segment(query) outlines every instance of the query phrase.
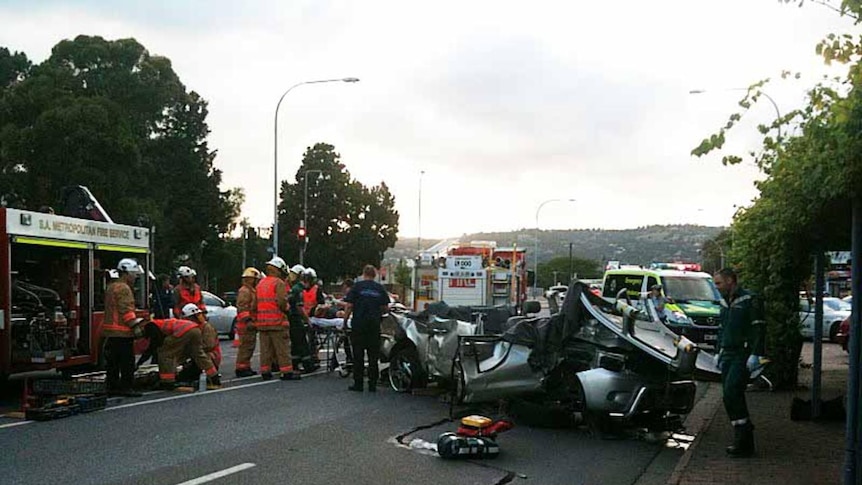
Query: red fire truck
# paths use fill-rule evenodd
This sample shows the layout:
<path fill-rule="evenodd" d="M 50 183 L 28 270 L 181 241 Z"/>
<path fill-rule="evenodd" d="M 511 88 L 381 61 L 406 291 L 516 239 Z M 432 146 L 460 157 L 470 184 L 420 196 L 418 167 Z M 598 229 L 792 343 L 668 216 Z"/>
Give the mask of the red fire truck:
<path fill-rule="evenodd" d="M 97 366 L 100 358 L 100 329 L 104 315 L 104 293 L 109 277 L 109 272 L 123 257 L 135 258 L 149 274 L 150 250 L 150 230 L 146 228 L 116 224 L 106 215 L 96 220 L 6 208 L 0 208 L 0 379 L 22 372 L 57 369 L 64 371 Z M 149 278 L 140 277 L 134 289 L 139 316 L 148 315 Z M 102 215 L 101 207 L 93 200 Z"/>

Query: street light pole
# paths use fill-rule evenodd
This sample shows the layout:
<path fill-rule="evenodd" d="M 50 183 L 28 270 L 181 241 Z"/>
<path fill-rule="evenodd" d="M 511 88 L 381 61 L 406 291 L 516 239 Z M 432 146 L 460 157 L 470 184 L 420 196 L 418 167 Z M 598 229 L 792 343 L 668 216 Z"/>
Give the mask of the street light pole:
<path fill-rule="evenodd" d="M 354 77 L 347 77 L 345 78 L 329 79 L 300 82 L 290 87 L 283 93 L 279 99 L 275 110 L 274 121 L 274 215 L 272 240 L 273 244 L 272 249 L 272 255 L 277 257 L 278 249 L 279 230 L 278 215 L 278 200 L 279 194 L 278 165 L 278 114 L 280 106 L 283 100 L 288 93 L 295 88 L 301 85 L 334 82 L 341 82 L 354 83 L 360 80 Z"/>
<path fill-rule="evenodd" d="M 535 228 L 535 244 L 534 248 L 535 252 L 534 257 L 534 278 L 533 293 L 535 297 L 537 289 L 538 272 L 539 232 L 539 214 L 543 206 L 551 202 L 556 202 L 563 201 L 563 199 L 549 199 L 542 202 L 538 207 L 536 211 L 535 218 L 536 225 Z M 565 201 L 571 202 L 575 202 L 575 199 L 565 199 Z"/>
<path fill-rule="evenodd" d="M 305 233 L 304 240 L 300 242 L 299 261 L 299 265 L 304 265 L 304 255 L 306 243 L 308 236 L 308 230 L 307 226 L 308 220 L 308 175 L 311 173 L 318 173 L 321 177 L 324 170 L 315 169 L 304 171 L 304 191 L 303 214 L 303 218 L 299 227 L 305 228 Z"/>
<path fill-rule="evenodd" d="M 781 114 L 778 106 L 774 99 L 768 94 L 764 90 L 757 89 L 757 92 L 767 98 L 773 106 L 776 112 L 777 119 L 781 120 Z M 689 90 L 689 94 L 703 94 L 709 91 L 702 89 Z M 729 88 L 731 89 L 726 89 L 726 91 L 750 91 L 750 88 Z M 781 137 L 781 124 L 779 123 L 777 127 L 777 134 L 779 140 Z"/>

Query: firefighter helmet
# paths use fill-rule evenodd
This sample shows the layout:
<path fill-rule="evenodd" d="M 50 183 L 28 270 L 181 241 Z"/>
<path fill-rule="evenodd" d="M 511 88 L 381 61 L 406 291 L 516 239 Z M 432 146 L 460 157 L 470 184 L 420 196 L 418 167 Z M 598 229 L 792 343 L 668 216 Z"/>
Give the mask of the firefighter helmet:
<path fill-rule="evenodd" d="M 136 260 L 129 258 L 124 258 L 119 261 L 117 266 L 117 270 L 121 272 L 136 274 L 142 274 L 144 273 L 143 269 Z"/>
<path fill-rule="evenodd" d="M 184 277 L 189 277 L 196 276 L 196 271 L 190 267 L 188 266 L 181 266 L 178 268 L 178 272 L 179 276 Z"/>
<path fill-rule="evenodd" d="M 313 268 L 309 267 L 310 268 L 306 268 L 302 275 L 307 278 L 312 280 L 316 280 L 317 278 L 317 274 L 315 270 Z"/>
<path fill-rule="evenodd" d="M 267 265 L 272 266 L 286 273 L 288 270 L 286 262 L 281 258 L 276 256 L 266 263 Z"/>
<path fill-rule="evenodd" d="M 298 275 L 302 275 L 304 273 L 305 269 L 302 265 L 298 264 L 297 264 L 290 268 L 290 272 L 294 273 Z"/>
<path fill-rule="evenodd" d="M 253 267 L 248 267 L 243 271 L 242 276 L 244 278 L 248 277 L 253 278 L 260 279 L 261 277 L 261 272 L 257 269 Z"/>
<path fill-rule="evenodd" d="M 190 317 L 202 313 L 202 311 L 195 303 L 189 303 L 182 307 L 182 317 Z"/>

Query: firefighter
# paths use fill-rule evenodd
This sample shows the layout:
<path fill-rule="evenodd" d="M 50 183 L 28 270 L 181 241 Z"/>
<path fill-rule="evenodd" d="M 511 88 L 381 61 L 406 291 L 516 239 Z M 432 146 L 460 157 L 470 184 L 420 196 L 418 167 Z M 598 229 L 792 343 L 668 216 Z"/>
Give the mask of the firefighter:
<path fill-rule="evenodd" d="M 312 357 L 307 333 L 308 317 L 305 311 L 303 293 L 307 287 L 307 281 L 302 277 L 306 269 L 302 266 L 297 264 L 291 268 L 288 277 L 290 292 L 288 297 L 289 309 L 288 317 L 290 324 L 289 328 L 291 345 L 291 353 L 293 357 L 293 366 L 298 368 L 301 363 L 304 373 L 312 372 L 319 368 L 319 364 Z"/>
<path fill-rule="evenodd" d="M 298 380 L 302 377 L 293 368 L 291 356 L 290 335 L 288 329 L 288 320 L 284 317 L 288 310 L 287 293 L 283 276 L 288 270 L 287 265 L 282 258 L 276 256 L 266 263 L 266 275 L 258 284 L 256 288 L 257 306 L 255 325 L 259 333 L 261 350 L 261 376 L 265 381 L 273 378 L 271 363 L 275 360 L 281 375 L 281 380 Z"/>
<path fill-rule="evenodd" d="M 175 318 L 180 316 L 185 305 L 193 302 L 202 312 L 206 313 L 206 308 L 202 299 L 201 287 L 195 281 L 196 275 L 196 271 L 188 266 L 179 266 L 178 273 L 180 277 L 180 281 L 174 289 L 173 302 L 173 310 Z"/>
<path fill-rule="evenodd" d="M 207 376 L 207 389 L 217 389 L 221 387 L 221 382 L 214 363 L 204 350 L 203 343 L 203 336 L 199 319 L 200 310 L 195 304 L 187 304 L 182 311 L 182 319 L 172 318 L 160 320 L 154 320 L 146 327 L 146 334 L 150 339 L 150 346 L 158 349 L 159 365 L 160 387 L 167 390 L 173 389 L 176 384 L 176 374 L 177 364 L 191 358 L 198 369 L 203 369 Z"/>
<path fill-rule="evenodd" d="M 142 395 L 133 390 L 135 365 L 134 348 L 135 330 L 141 331 L 143 321 L 135 316 L 135 301 L 132 289 L 138 276 L 144 271 L 135 259 L 125 258 L 120 260 L 117 266 L 118 278 L 110 282 L 105 292 L 104 319 L 101 329 L 101 335 L 103 339 L 107 371 L 106 382 L 108 394 L 135 397 Z"/>
<path fill-rule="evenodd" d="M 324 303 L 325 299 L 321 288 L 318 284 L 318 278 L 315 270 L 309 267 L 304 270 L 303 279 L 305 283 L 305 288 L 303 291 L 303 295 L 304 311 L 307 316 L 313 316 L 315 307 Z"/>
<path fill-rule="evenodd" d="M 718 271 L 714 277 L 715 284 L 722 296 L 719 320 L 720 324 L 716 350 L 716 360 L 722 374 L 723 400 L 724 406 L 734 431 L 733 443 L 726 448 L 726 453 L 732 457 L 750 457 L 755 453 L 754 426 L 751 422 L 745 396 L 750 373 L 758 367 L 764 353 L 765 327 L 762 304 L 756 297 L 738 285 L 736 272 L 730 268 L 725 268 Z"/>
<path fill-rule="evenodd" d="M 262 277 L 261 272 L 255 268 L 251 267 L 245 269 L 242 275 L 242 284 L 237 293 L 237 322 L 235 331 L 239 334 L 240 342 L 235 369 L 236 377 L 248 377 L 258 374 L 251 367 L 251 360 L 253 356 L 257 339 L 257 330 L 255 323 L 257 308 L 257 297 L 255 288 Z"/>

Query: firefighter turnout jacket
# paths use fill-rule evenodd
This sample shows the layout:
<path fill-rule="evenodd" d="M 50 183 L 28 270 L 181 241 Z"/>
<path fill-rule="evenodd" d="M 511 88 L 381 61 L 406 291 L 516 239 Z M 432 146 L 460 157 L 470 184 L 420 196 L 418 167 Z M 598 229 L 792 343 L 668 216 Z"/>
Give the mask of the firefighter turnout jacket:
<path fill-rule="evenodd" d="M 206 313 L 206 308 L 203 302 L 201 290 L 200 286 L 195 282 L 190 288 L 181 282 L 174 288 L 174 295 L 173 299 L 175 304 L 173 308 L 174 318 L 179 318 L 182 314 L 182 308 L 187 304 L 192 303 L 196 305 L 202 312 Z"/>
<path fill-rule="evenodd" d="M 132 325 L 136 318 L 135 311 L 135 299 L 130 287 L 125 281 L 114 281 L 106 288 L 104 320 L 101 329 L 102 337 L 123 337 L 132 338 L 134 337 Z"/>
<path fill-rule="evenodd" d="M 216 368 L 211 359 L 204 350 L 201 326 L 197 323 L 186 320 L 171 318 L 162 320 L 157 319 L 152 321 L 160 330 L 165 337 L 164 341 L 158 351 L 160 380 L 164 382 L 174 382 L 176 378 L 176 371 L 178 363 L 182 362 L 189 358 L 193 359 L 198 367 L 206 372 L 207 376 L 213 376 L 217 374 Z"/>
<path fill-rule="evenodd" d="M 237 293 L 237 329 L 241 336 L 248 324 L 253 324 L 256 319 L 257 309 L 257 294 L 254 287 L 244 283 L 239 289 Z"/>
<path fill-rule="evenodd" d="M 200 325 L 202 332 L 203 349 L 213 362 L 214 366 L 218 369 L 220 366 L 222 359 L 222 354 L 217 331 L 213 325 L 208 322 Z"/>

